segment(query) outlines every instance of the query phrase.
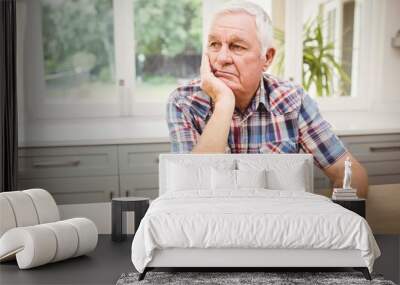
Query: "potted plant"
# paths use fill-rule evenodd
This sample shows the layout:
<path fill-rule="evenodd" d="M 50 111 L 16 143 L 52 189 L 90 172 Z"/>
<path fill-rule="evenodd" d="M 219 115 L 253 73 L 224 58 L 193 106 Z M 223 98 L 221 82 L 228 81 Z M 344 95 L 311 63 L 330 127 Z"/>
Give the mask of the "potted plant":
<path fill-rule="evenodd" d="M 350 82 L 349 76 L 346 73 L 342 66 L 334 56 L 334 44 L 326 39 L 323 35 L 323 22 L 320 17 L 316 17 L 314 20 L 306 22 L 304 26 L 303 45 L 302 83 L 306 91 L 308 91 L 314 87 L 317 97 L 327 96 L 331 96 L 334 88 L 334 82 L 333 77 L 336 72 L 342 85 Z M 276 74 L 283 75 L 284 54 L 284 32 L 275 28 L 274 33 L 275 39 L 277 43 L 278 49 L 273 68 L 273 70 Z"/>

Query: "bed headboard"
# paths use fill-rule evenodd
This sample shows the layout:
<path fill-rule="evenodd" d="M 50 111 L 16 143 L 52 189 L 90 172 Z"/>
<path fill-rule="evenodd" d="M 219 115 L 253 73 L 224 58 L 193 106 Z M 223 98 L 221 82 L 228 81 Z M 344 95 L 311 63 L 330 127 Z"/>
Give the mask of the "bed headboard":
<path fill-rule="evenodd" d="M 280 165 L 280 171 L 282 171 L 282 165 L 288 169 L 294 164 L 304 161 L 303 166 L 305 169 L 306 192 L 313 192 L 313 156 L 310 154 L 178 154 L 172 153 L 164 154 L 159 154 L 159 196 L 167 191 L 167 170 L 169 162 L 189 162 L 194 165 L 198 164 L 205 165 L 203 164 L 212 165 L 218 162 L 218 160 L 231 161 L 237 165 L 241 162 L 250 163 L 253 161 L 262 161 L 268 164 L 271 169 L 276 165 Z"/>

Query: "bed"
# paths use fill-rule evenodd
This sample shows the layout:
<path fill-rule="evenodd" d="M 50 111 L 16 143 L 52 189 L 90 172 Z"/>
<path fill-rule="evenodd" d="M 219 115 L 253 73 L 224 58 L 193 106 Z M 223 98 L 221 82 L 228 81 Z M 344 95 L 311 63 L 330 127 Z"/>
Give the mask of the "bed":
<path fill-rule="evenodd" d="M 364 218 L 334 203 L 330 199 L 313 193 L 313 157 L 308 154 L 169 154 L 161 154 L 159 158 L 159 197 L 152 202 L 135 235 L 132 244 L 132 262 L 140 274 L 139 279 L 143 279 L 147 271 L 155 268 L 190 267 L 230 267 L 238 269 L 260 267 L 264 268 L 277 267 L 351 267 L 363 272 L 365 278 L 370 280 L 374 262 L 380 252 L 369 226 Z"/>

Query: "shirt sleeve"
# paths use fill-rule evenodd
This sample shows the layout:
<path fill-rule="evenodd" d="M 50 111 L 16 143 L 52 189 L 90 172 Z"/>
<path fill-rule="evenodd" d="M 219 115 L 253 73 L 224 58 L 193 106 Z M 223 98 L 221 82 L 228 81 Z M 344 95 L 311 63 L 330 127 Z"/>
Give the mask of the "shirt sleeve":
<path fill-rule="evenodd" d="M 327 121 L 323 119 L 318 109 L 317 103 L 306 93 L 304 93 L 303 100 L 299 114 L 299 143 L 304 152 L 309 153 L 313 155 L 315 164 L 320 168 L 324 169 L 330 166 L 346 153 L 347 150 L 341 141 L 333 131 L 332 132 L 331 126 Z"/>
<path fill-rule="evenodd" d="M 197 142 L 200 135 L 194 126 L 190 118 L 190 114 L 184 111 L 183 106 L 179 106 L 179 105 L 174 98 L 173 93 L 167 104 L 167 122 L 169 131 L 171 146 L 171 153 L 190 153 Z"/>

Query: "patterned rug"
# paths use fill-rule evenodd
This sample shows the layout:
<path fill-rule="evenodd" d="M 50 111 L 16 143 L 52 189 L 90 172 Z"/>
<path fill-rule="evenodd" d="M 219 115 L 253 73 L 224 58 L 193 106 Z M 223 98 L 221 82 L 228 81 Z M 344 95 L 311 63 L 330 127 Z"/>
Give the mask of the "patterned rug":
<path fill-rule="evenodd" d="M 145 280 L 138 281 L 138 273 L 123 273 L 116 284 L 118 285 L 151 284 L 157 284 L 161 285 L 166 284 L 178 285 L 193 284 L 211 284 L 215 285 L 219 284 L 226 285 L 241 284 L 239 285 L 252 284 L 285 285 L 310 284 L 326 284 L 330 285 L 363 284 L 396 285 L 392 281 L 384 280 L 382 276 L 372 274 L 373 281 L 366 280 L 361 272 L 155 272 L 151 271 L 146 274 Z"/>

